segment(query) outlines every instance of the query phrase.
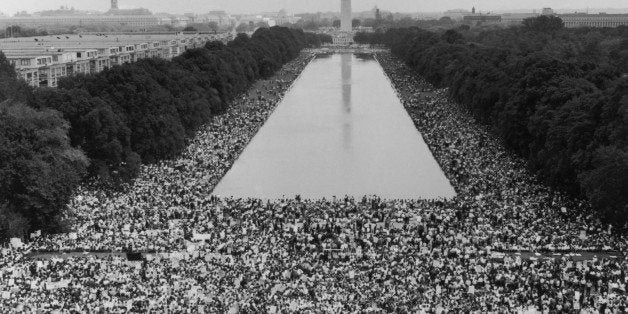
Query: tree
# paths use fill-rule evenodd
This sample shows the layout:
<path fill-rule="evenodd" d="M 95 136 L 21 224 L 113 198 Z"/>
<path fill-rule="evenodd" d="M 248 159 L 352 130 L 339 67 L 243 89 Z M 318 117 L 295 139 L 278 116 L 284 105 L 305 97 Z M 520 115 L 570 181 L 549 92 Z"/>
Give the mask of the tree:
<path fill-rule="evenodd" d="M 114 110 L 123 113 L 126 118 L 127 125 L 131 131 L 131 145 L 133 150 L 141 156 L 144 161 L 151 163 L 163 158 L 168 158 L 180 151 L 184 148 L 185 131 L 176 108 L 176 103 L 171 93 L 162 87 L 154 80 L 154 76 L 149 74 L 142 63 L 133 63 L 122 67 L 115 67 L 101 74 L 100 79 L 107 83 L 107 88 L 93 95 L 114 103 Z"/>
<path fill-rule="evenodd" d="M 185 137 L 192 137 L 201 126 L 211 120 L 212 116 L 225 112 L 231 102 L 245 91 L 257 79 L 270 76 L 284 64 L 298 56 L 299 52 L 307 46 L 318 46 L 322 40 L 329 40 L 328 36 L 321 36 L 283 27 L 258 28 L 252 37 L 241 33 L 227 45 L 219 41 L 206 43 L 205 47 L 189 50 L 170 61 L 159 59 L 144 59 L 131 64 L 120 65 L 94 75 L 77 75 L 60 79 L 59 89 L 37 89 L 28 99 L 31 106 L 37 109 L 54 109 L 60 111 L 71 127 L 69 133 L 70 143 L 77 148 L 82 148 L 91 159 L 90 174 L 99 178 L 105 183 L 115 185 L 130 179 L 138 172 L 140 161 L 151 163 L 176 155 L 186 146 Z"/>
<path fill-rule="evenodd" d="M 5 102 L 0 105 L 0 192 L 0 216 L 10 220 L 0 222 L 0 237 L 24 236 L 28 231 L 39 229 L 54 231 L 58 229 L 59 217 L 82 178 L 88 165 L 88 161 L 81 151 L 70 146 L 68 135 L 69 126 L 57 111 L 49 110 L 37 111 L 23 104 Z"/>
<path fill-rule="evenodd" d="M 536 32 L 551 32 L 559 30 L 564 28 L 564 23 L 560 17 L 554 16 L 540 15 L 542 16 L 532 18 L 528 18 L 523 21 L 523 25 L 525 29 Z"/>
<path fill-rule="evenodd" d="M 585 192 L 594 207 L 600 210 L 609 221 L 614 222 L 625 222 L 628 214 L 628 180 L 628 153 L 615 147 L 600 147 L 595 153 L 594 158 L 595 168 L 589 171 L 582 173 L 579 177 Z"/>
<path fill-rule="evenodd" d="M 212 21 L 208 23 L 208 26 L 209 30 L 215 33 L 219 30 L 219 26 L 217 22 L 213 21 Z"/>
<path fill-rule="evenodd" d="M 361 26 L 361 20 L 357 19 L 353 19 L 352 22 L 352 26 L 353 28 L 357 28 Z"/>
<path fill-rule="evenodd" d="M 92 97 L 87 91 L 80 89 L 67 90 L 63 89 L 42 88 L 36 90 L 29 101 L 30 105 L 37 109 L 49 108 L 59 111 L 70 124 L 69 138 L 72 146 L 82 149 L 90 159 L 89 173 L 102 179 L 103 183 L 114 185 L 121 182 L 127 181 L 135 176 L 139 170 L 140 158 L 131 148 L 130 136 L 131 132 L 120 115 L 114 112 L 110 104 L 97 97 Z"/>
<path fill-rule="evenodd" d="M 335 28 L 340 28 L 341 26 L 341 21 L 339 20 L 335 20 L 332 22 L 332 26 Z"/>
<path fill-rule="evenodd" d="M 468 31 L 470 30 L 470 26 L 465 24 L 461 25 L 457 28 L 457 29 L 462 32 Z"/>
<path fill-rule="evenodd" d="M 260 22 L 255 23 L 255 28 L 268 28 L 270 27 L 268 23 L 264 21 L 260 21 Z"/>
<path fill-rule="evenodd" d="M 385 33 L 358 33 L 355 37 L 356 42 L 389 45 L 392 52 L 434 85 L 449 88 L 450 95 L 474 115 L 477 120 L 488 125 L 507 147 L 526 159 L 529 167 L 545 183 L 577 197 L 587 197 L 600 217 L 622 226 L 628 221 L 626 172 L 628 141 L 628 78 L 623 76 L 622 52 L 628 48 L 628 28 L 606 29 L 565 29 L 559 18 L 545 16 L 528 20 L 520 27 L 488 29 L 480 31 L 466 29 L 464 38 L 455 30 L 432 32 L 413 27 L 389 30 Z"/>
<path fill-rule="evenodd" d="M 188 26 L 184 28 L 183 31 L 186 32 L 195 32 L 199 31 L 195 28 L 191 26 Z"/>
<path fill-rule="evenodd" d="M 0 38 L 11 37 L 15 38 L 20 37 L 46 36 L 50 34 L 45 30 L 41 30 L 30 28 L 24 28 L 18 25 L 10 25 L 3 31 L 5 32 L 0 33 Z"/>
<path fill-rule="evenodd" d="M 464 37 L 459 33 L 455 30 L 451 29 L 445 32 L 442 37 L 444 41 L 445 41 L 450 44 L 458 43 L 462 41 L 463 41 Z"/>
<path fill-rule="evenodd" d="M 236 28 L 236 32 L 241 33 L 245 33 L 251 30 L 251 29 L 248 23 L 240 23 Z"/>
<path fill-rule="evenodd" d="M 308 21 L 304 23 L 302 27 L 305 30 L 318 30 L 320 26 L 319 25 L 317 22 L 313 21 Z"/>
<path fill-rule="evenodd" d="M 445 17 L 441 17 L 439 20 L 440 23 L 445 25 L 449 24 L 453 24 L 454 23 L 450 16 L 443 16 Z"/>
<path fill-rule="evenodd" d="M 0 50 L 0 102 L 5 100 L 10 99 L 18 101 L 24 101 L 29 94 L 30 90 L 25 81 L 18 79 L 18 76 L 14 66 L 7 60 L 4 54 Z"/>

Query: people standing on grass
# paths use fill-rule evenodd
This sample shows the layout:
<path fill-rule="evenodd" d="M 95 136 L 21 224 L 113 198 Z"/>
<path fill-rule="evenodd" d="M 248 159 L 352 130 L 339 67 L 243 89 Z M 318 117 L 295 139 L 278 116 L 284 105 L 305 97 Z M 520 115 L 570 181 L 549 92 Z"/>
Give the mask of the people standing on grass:
<path fill-rule="evenodd" d="M 462 109 L 449 101 L 444 90 L 435 90 L 388 54 L 378 54 L 378 59 L 390 77 L 410 115 L 459 195 L 450 200 L 385 200 L 375 196 L 335 198 L 331 200 L 286 199 L 269 202 L 253 199 L 223 199 L 209 194 L 272 111 L 293 80 L 312 56 L 304 56 L 282 69 L 281 77 L 242 97 L 232 109 L 201 130 L 178 159 L 144 167 L 140 176 L 127 191 L 108 194 L 86 188 L 78 193 L 70 205 L 74 221 L 74 233 L 38 237 L 22 249 L 3 249 L 0 253 L 0 308 L 12 309 L 16 312 L 49 311 L 103 312 L 164 311 L 198 313 L 232 312 L 251 313 L 325 312 L 370 313 L 414 312 L 423 313 L 488 312 L 496 313 L 621 312 L 627 310 L 628 261 L 625 256 L 626 238 L 612 232 L 598 221 L 585 204 L 542 186 L 527 172 L 523 161 L 509 153 Z M 145 254 L 143 261 L 129 261 L 118 256 L 100 257 L 89 254 L 45 260 L 25 256 L 30 251 L 138 252 Z"/>

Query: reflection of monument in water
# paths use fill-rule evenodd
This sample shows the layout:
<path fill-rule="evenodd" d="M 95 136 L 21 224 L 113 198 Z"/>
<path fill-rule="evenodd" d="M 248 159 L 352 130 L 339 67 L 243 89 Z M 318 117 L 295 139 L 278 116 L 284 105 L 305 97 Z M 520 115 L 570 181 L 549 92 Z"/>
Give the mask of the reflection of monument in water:
<path fill-rule="evenodd" d="M 352 62 L 353 54 L 343 53 L 341 56 L 341 68 L 342 90 L 342 101 L 343 119 L 344 119 L 342 128 L 343 130 L 343 145 L 346 149 L 350 150 L 352 142 L 352 127 L 353 129 L 351 112 L 352 108 Z"/>
<path fill-rule="evenodd" d="M 342 98 L 344 107 L 346 112 L 349 113 L 351 110 L 351 90 L 352 86 L 351 84 L 352 74 L 352 70 L 351 66 L 353 54 L 343 53 L 341 56 L 341 65 L 342 87 Z"/>
<path fill-rule="evenodd" d="M 299 195 L 304 198 L 315 199 L 347 196 L 359 198 L 365 195 L 378 195 L 387 199 L 430 199 L 453 198 L 456 194 L 408 115 L 381 67 L 375 60 L 363 60 L 347 51 L 324 57 L 310 64 L 288 92 L 264 125 L 247 146 L 237 160 L 211 194 L 224 197 L 278 199 Z"/>

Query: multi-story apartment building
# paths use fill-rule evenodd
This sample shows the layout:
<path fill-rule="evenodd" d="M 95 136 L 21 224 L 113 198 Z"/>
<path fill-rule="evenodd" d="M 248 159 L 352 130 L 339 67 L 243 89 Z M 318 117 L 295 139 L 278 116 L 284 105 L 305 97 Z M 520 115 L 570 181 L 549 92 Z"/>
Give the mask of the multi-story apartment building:
<path fill-rule="evenodd" d="M 597 14 L 576 13 L 574 14 L 562 14 L 558 16 L 564 21 L 565 27 L 571 28 L 582 27 L 612 27 L 610 28 L 618 27 L 623 25 L 628 26 L 628 14 L 607 14 L 603 13 Z"/>
<path fill-rule="evenodd" d="M 547 16 L 557 16 L 563 20 L 565 27 L 569 28 L 584 27 L 608 27 L 612 28 L 624 25 L 628 26 L 628 14 L 608 14 L 604 13 L 594 14 L 581 13 L 567 14 L 557 14 L 550 8 L 543 8 L 541 13 L 504 13 L 500 15 L 476 14 L 474 9 L 470 14 L 463 16 L 464 22 L 468 24 L 487 23 L 499 23 L 509 25 L 520 25 L 525 19 L 532 18 L 544 15 Z"/>
<path fill-rule="evenodd" d="M 31 28 L 46 27 L 73 26 L 82 26 L 93 25 L 112 26 L 145 27 L 160 25 L 162 20 L 158 17 L 153 15 L 104 15 L 76 14 L 78 15 L 54 16 L 32 16 L 4 18 L 0 17 L 0 27 L 4 28 L 17 25 L 23 27 Z"/>
<path fill-rule="evenodd" d="M 0 40 L 0 49 L 11 63 L 14 64 L 19 75 L 32 86 L 41 86 L 56 87 L 61 77 L 82 73 L 97 73 L 113 66 L 134 62 L 146 58 L 156 57 L 170 59 L 179 55 L 189 49 L 201 47 L 210 41 L 218 40 L 227 41 L 231 38 L 232 34 L 196 34 L 190 35 L 182 34 L 100 35 L 77 35 L 51 36 L 32 38 L 12 38 Z"/>
<path fill-rule="evenodd" d="M 154 15 L 148 10 L 144 8 L 123 10 L 119 9 L 117 0 L 111 0 L 111 9 L 105 13 L 91 13 L 62 7 L 57 10 L 53 10 L 37 12 L 33 14 L 22 14 L 12 17 L 0 16 L 0 27 L 5 28 L 9 26 L 19 26 L 29 28 L 72 26 L 85 26 L 92 25 L 117 27 L 122 26 L 134 28 L 138 28 L 154 26 L 162 24 L 162 18 Z M 172 20 L 168 20 L 166 24 L 172 24 Z"/>

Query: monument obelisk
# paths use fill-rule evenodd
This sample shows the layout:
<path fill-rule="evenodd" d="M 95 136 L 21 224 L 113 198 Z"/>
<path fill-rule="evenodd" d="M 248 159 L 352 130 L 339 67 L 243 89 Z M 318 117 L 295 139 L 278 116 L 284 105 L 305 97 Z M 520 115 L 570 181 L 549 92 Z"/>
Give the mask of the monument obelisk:
<path fill-rule="evenodd" d="M 341 0 L 341 30 L 345 32 L 351 32 L 352 30 L 352 15 L 351 0 Z"/>

